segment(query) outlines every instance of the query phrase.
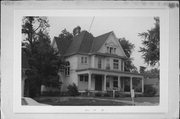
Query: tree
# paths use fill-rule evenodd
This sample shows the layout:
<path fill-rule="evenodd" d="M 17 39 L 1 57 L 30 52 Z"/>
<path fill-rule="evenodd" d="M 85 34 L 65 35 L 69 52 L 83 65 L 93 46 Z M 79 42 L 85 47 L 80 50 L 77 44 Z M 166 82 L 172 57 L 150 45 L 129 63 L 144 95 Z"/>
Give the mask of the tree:
<path fill-rule="evenodd" d="M 154 68 L 149 70 L 144 71 L 143 75 L 144 75 L 145 78 L 148 78 L 146 77 L 151 78 L 159 78 L 160 74 L 159 76 L 160 70 L 158 68 Z"/>
<path fill-rule="evenodd" d="M 22 42 L 22 49 L 27 57 L 29 66 L 29 70 L 27 71 L 27 75 L 29 84 L 30 92 L 30 97 L 34 97 L 40 94 L 40 89 L 42 84 L 47 85 L 45 86 L 53 85 L 58 87 L 58 80 L 59 82 L 58 72 L 61 61 L 60 57 L 58 57 L 57 52 L 51 47 L 50 42 L 50 38 L 48 34 L 48 29 L 50 26 L 48 23 L 48 19 L 45 17 L 24 17 L 23 19 L 22 32 L 24 36 L 23 38 L 24 38 Z"/>
<path fill-rule="evenodd" d="M 59 36 L 60 39 L 64 39 L 69 40 L 73 38 L 73 34 L 69 32 L 65 29 L 63 29 L 59 35 Z"/>
<path fill-rule="evenodd" d="M 125 64 L 124 69 L 125 71 L 129 71 L 130 73 L 130 71 L 135 72 L 137 72 L 137 68 L 133 65 L 132 61 L 133 59 L 131 57 L 132 51 L 134 48 L 135 47 L 134 44 L 130 43 L 129 41 L 124 38 L 120 38 L 119 41 L 125 53 L 128 58 L 125 60 Z"/>
<path fill-rule="evenodd" d="M 159 17 L 154 17 L 155 22 L 154 26 L 155 25 L 152 29 L 148 30 L 145 32 L 139 33 L 139 37 L 140 35 L 144 40 L 142 42 L 143 47 L 140 47 L 140 51 L 138 51 L 143 53 L 143 55 L 142 56 L 147 64 L 153 66 L 157 64 L 158 62 L 159 64 L 159 51 L 160 45 L 159 47 L 160 43 L 159 45 L 160 38 L 160 34 Z"/>

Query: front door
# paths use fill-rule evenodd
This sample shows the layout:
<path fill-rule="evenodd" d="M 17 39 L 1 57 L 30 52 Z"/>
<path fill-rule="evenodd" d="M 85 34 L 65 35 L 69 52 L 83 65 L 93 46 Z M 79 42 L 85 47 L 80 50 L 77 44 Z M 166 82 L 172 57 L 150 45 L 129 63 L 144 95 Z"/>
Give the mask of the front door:
<path fill-rule="evenodd" d="M 95 75 L 95 90 L 102 91 L 102 76 L 100 75 Z"/>

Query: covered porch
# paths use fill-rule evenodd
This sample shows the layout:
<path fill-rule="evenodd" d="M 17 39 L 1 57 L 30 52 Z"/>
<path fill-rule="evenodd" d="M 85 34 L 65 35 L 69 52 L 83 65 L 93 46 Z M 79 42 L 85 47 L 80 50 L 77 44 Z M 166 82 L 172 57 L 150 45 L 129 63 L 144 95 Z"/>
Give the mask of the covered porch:
<path fill-rule="evenodd" d="M 142 75 L 128 72 L 123 72 L 107 71 L 109 72 L 102 70 L 104 71 L 98 70 L 84 70 L 78 72 L 78 88 L 80 92 L 86 91 L 87 90 L 93 92 L 97 92 L 101 91 L 103 92 L 110 91 L 114 90 L 119 91 L 126 93 L 130 93 L 131 90 L 134 89 L 136 93 L 143 93 L 144 91 L 144 79 Z"/>

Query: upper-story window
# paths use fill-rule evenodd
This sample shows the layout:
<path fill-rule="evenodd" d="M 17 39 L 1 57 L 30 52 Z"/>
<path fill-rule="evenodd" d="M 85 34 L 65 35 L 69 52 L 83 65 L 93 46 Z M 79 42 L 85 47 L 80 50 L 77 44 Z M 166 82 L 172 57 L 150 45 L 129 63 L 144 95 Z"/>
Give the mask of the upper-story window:
<path fill-rule="evenodd" d="M 119 60 L 115 59 L 113 61 L 113 69 L 119 69 Z"/>
<path fill-rule="evenodd" d="M 66 62 L 65 67 L 65 75 L 68 76 L 70 75 L 70 63 L 68 62 Z"/>
<path fill-rule="evenodd" d="M 98 59 L 98 68 L 100 68 L 101 70 L 102 66 L 102 60 L 99 56 Z"/>
<path fill-rule="evenodd" d="M 121 62 L 121 71 L 124 71 L 124 63 L 122 59 Z"/>
<path fill-rule="evenodd" d="M 83 64 L 87 64 L 87 57 L 86 56 L 82 56 L 81 59 L 81 63 Z"/>
<path fill-rule="evenodd" d="M 116 54 L 116 48 L 115 48 L 111 46 L 107 46 L 107 53 L 112 54 Z"/>
<path fill-rule="evenodd" d="M 106 69 L 110 69 L 110 59 L 108 57 L 106 60 Z"/>

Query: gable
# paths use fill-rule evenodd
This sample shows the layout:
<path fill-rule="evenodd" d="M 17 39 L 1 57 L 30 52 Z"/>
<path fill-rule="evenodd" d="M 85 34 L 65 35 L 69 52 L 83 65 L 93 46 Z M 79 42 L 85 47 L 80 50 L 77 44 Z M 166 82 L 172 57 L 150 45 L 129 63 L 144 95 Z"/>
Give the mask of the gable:
<path fill-rule="evenodd" d="M 126 57 L 126 56 L 122 47 L 118 40 L 113 32 L 108 36 L 108 37 L 104 43 L 98 51 L 100 53 L 109 53 L 107 51 L 107 47 L 111 47 L 116 48 L 116 55 L 124 57 Z"/>
<path fill-rule="evenodd" d="M 93 42 L 91 48 L 91 53 L 97 52 L 101 47 L 109 36 L 110 33 L 111 35 L 111 32 L 107 32 L 109 33 L 106 33 L 102 35 L 98 36 L 93 39 Z"/>

